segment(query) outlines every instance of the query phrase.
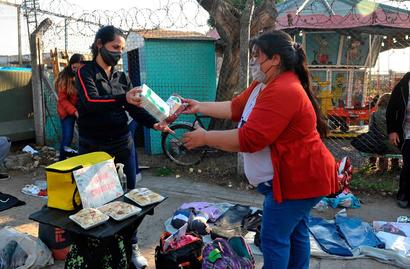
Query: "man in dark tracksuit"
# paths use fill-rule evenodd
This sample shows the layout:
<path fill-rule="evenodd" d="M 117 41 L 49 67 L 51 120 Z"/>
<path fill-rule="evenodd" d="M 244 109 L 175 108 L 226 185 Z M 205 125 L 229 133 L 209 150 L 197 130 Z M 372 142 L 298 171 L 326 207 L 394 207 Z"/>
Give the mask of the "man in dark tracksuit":
<path fill-rule="evenodd" d="M 408 207 L 410 199 L 410 115 L 409 90 L 410 72 L 407 72 L 393 90 L 386 112 L 386 116 L 387 130 L 389 135 L 389 139 L 391 143 L 401 148 L 403 159 L 403 167 L 400 176 L 399 190 L 397 195 L 398 205 L 403 208 Z"/>

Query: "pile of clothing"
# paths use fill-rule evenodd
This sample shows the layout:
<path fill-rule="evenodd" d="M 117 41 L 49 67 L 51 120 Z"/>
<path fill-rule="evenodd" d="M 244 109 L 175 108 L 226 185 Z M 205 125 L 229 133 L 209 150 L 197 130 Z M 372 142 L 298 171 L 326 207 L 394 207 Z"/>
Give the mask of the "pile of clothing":
<path fill-rule="evenodd" d="M 166 232 L 174 233 L 186 223 L 188 231 L 201 235 L 205 243 L 210 243 L 216 238 L 222 238 L 227 239 L 236 236 L 244 237 L 255 255 L 262 255 L 260 248 L 260 227 L 263 213 L 261 209 L 240 204 L 222 203 L 199 202 L 183 203 L 174 213 L 172 217 L 164 222 Z"/>
<path fill-rule="evenodd" d="M 312 256 L 322 258 L 326 257 L 330 258 L 335 257 L 339 259 L 352 259 L 368 257 L 403 268 L 410 268 L 410 242 L 408 239 L 410 235 L 410 223 L 403 223 L 379 221 L 374 221 L 372 225 L 364 221 L 359 218 L 346 216 L 345 209 L 335 215 L 334 219 L 328 220 L 318 217 L 311 217 L 309 224 L 309 228 L 311 235 L 311 242 Z"/>

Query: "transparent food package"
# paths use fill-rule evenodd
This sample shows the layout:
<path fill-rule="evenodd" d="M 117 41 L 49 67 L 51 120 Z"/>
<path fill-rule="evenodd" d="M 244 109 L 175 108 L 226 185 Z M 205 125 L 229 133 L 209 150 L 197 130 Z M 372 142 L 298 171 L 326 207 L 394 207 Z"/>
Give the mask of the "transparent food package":
<path fill-rule="evenodd" d="M 114 201 L 98 208 L 101 212 L 109 216 L 118 221 L 120 221 L 132 216 L 138 214 L 142 209 L 131 204 L 120 201 Z"/>
<path fill-rule="evenodd" d="M 146 188 L 136 188 L 125 194 L 125 198 L 126 197 L 131 200 L 138 204 L 140 206 L 145 206 L 156 203 L 161 201 L 165 198 L 159 194 L 152 191 Z"/>
<path fill-rule="evenodd" d="M 92 208 L 85 208 L 73 215 L 70 215 L 69 218 L 79 225 L 84 229 L 89 229 L 99 225 L 105 222 L 109 219 L 109 216 L 103 213 L 96 209 Z"/>

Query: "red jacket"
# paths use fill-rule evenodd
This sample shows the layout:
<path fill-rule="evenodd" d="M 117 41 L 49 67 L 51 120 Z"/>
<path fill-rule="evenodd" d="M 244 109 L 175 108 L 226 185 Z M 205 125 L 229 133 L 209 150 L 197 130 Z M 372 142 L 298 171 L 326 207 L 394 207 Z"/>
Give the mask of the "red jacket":
<path fill-rule="evenodd" d="M 74 116 L 76 111 L 77 111 L 76 106 L 78 99 L 78 98 L 77 94 L 70 95 L 69 96 L 65 90 L 59 90 L 58 93 L 57 111 L 61 119 L 63 119 L 68 116 Z"/>
<path fill-rule="evenodd" d="M 239 130 L 240 152 L 254 152 L 259 151 L 269 145 L 271 149 L 272 164 L 274 169 L 273 187 L 274 199 L 279 202 L 290 199 L 303 199 L 329 195 L 338 191 L 338 185 L 336 175 L 335 160 L 322 141 L 316 129 L 316 115 L 312 105 L 296 74 L 292 72 L 284 72 L 278 76 L 262 90 L 257 98 L 256 103 L 247 121 Z M 258 83 L 254 82 L 245 91 L 232 100 L 232 120 L 239 121 L 249 96 Z"/>

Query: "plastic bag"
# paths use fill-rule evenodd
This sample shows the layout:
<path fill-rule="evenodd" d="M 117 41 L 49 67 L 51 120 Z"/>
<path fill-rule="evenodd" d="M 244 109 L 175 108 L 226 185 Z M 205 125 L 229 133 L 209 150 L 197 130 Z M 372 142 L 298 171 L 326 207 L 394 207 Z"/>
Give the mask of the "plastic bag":
<path fill-rule="evenodd" d="M 96 208 L 114 200 L 124 194 L 115 166 L 113 159 L 111 159 L 73 171 L 73 173 L 81 199 L 82 204 L 84 208 Z"/>
<path fill-rule="evenodd" d="M 7 227 L 0 229 L 0 269 L 13 269 L 15 268 L 20 269 L 33 268 L 31 269 L 43 268 L 43 267 L 54 263 L 51 252 L 40 239 L 24 233 L 21 233 L 11 227 Z"/>

